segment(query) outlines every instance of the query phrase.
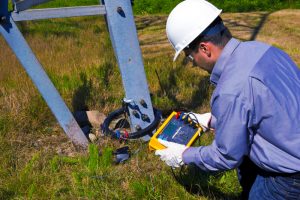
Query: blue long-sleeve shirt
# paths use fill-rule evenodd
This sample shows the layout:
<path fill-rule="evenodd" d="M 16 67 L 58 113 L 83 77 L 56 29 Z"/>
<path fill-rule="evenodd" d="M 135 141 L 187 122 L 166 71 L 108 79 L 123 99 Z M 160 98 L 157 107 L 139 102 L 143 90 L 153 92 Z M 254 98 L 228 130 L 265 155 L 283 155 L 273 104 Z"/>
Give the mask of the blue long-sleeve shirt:
<path fill-rule="evenodd" d="M 249 42 L 241 42 L 236 39 L 232 38 L 224 48 L 219 59 L 217 61 L 211 75 L 211 82 L 216 86 L 211 99 L 211 111 L 214 119 L 212 125 L 215 129 L 215 138 L 211 145 L 207 146 L 193 147 L 187 149 L 183 154 L 183 161 L 187 164 L 194 163 L 202 169 L 208 171 L 214 171 L 232 169 L 236 167 L 241 163 L 244 156 L 248 156 L 256 165 L 265 170 L 274 172 L 289 173 L 300 172 L 300 70 L 287 54 L 279 49 L 263 43 L 253 41 Z"/>

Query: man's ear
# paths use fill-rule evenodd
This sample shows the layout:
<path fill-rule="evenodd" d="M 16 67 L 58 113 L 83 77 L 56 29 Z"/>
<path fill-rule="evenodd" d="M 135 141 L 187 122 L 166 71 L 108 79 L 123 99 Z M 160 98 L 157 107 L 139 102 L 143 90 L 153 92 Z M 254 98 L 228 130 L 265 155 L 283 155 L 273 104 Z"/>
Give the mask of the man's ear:
<path fill-rule="evenodd" d="M 206 55 L 206 56 L 211 57 L 211 48 L 209 43 L 205 42 L 201 42 L 199 46 L 200 51 Z"/>

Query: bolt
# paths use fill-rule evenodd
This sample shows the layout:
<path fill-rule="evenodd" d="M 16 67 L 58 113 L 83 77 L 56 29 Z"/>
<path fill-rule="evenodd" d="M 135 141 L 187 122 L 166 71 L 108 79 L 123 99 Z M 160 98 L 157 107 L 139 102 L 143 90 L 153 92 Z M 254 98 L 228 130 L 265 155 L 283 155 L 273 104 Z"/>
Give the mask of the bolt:
<path fill-rule="evenodd" d="M 143 121 L 150 122 L 150 119 L 148 115 L 144 114 L 143 113 L 141 117 Z"/>
<path fill-rule="evenodd" d="M 123 11 L 122 7 L 117 7 L 117 11 L 118 13 L 122 13 Z"/>
<path fill-rule="evenodd" d="M 0 22 L 3 22 L 7 20 L 7 17 L 5 16 L 0 16 Z"/>
<path fill-rule="evenodd" d="M 117 13 L 118 12 L 120 16 L 125 17 L 125 14 L 123 9 L 121 8 L 123 7 L 118 7 L 117 9 Z"/>
<path fill-rule="evenodd" d="M 137 124 L 136 126 L 135 124 L 135 128 L 137 131 L 141 130 L 141 126 Z"/>
<path fill-rule="evenodd" d="M 147 104 L 144 99 L 142 99 L 141 98 L 140 103 L 144 108 L 147 108 Z"/>
<path fill-rule="evenodd" d="M 133 115 L 137 118 L 139 118 L 139 115 L 137 111 L 135 110 L 132 111 L 132 115 Z"/>

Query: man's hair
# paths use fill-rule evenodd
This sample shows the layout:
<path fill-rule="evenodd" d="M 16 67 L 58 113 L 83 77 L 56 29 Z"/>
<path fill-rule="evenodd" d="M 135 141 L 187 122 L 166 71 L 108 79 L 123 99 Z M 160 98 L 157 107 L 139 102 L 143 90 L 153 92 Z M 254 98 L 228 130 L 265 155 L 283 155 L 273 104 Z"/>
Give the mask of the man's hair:
<path fill-rule="evenodd" d="M 210 42 L 217 46 L 222 47 L 224 47 L 227 43 L 232 37 L 232 36 L 228 28 L 224 25 L 222 20 L 221 17 L 217 17 L 205 30 L 205 31 L 196 37 L 187 47 L 193 50 L 196 50 L 200 42 Z M 222 28 L 223 29 L 219 32 L 215 34 L 209 35 L 211 34 L 205 34 L 215 26 L 221 26 Z"/>

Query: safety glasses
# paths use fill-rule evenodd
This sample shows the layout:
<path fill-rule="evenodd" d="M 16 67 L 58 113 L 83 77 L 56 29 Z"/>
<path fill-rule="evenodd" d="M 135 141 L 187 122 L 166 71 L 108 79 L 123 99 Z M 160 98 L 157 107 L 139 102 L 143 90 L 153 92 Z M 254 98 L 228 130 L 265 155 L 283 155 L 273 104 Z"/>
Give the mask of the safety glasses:
<path fill-rule="evenodd" d="M 190 55 L 186 55 L 186 60 L 190 62 L 193 62 L 194 61 L 194 57 L 193 56 L 189 54 Z"/>
<path fill-rule="evenodd" d="M 186 58 L 185 56 L 186 61 L 193 62 L 194 61 L 194 57 L 191 55 L 193 51 L 188 45 L 185 49 L 184 47 L 184 51 Z"/>

